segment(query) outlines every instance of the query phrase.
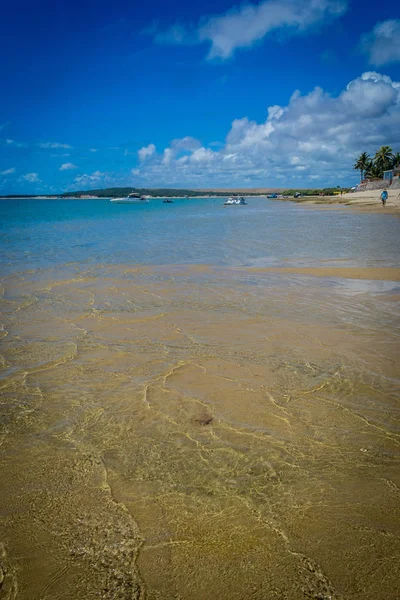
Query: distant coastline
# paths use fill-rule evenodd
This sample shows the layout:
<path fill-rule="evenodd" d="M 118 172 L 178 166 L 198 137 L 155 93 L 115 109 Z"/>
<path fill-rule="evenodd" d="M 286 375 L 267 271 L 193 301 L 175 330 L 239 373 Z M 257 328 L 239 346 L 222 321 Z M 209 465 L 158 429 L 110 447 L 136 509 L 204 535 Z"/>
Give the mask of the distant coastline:
<path fill-rule="evenodd" d="M 351 192 L 343 190 L 343 194 L 333 193 L 326 194 L 324 190 L 291 190 L 273 191 L 269 189 L 265 191 L 244 189 L 238 190 L 220 190 L 201 192 L 197 189 L 194 195 L 146 195 L 150 200 L 161 200 L 165 198 L 178 199 L 205 199 L 220 198 L 221 200 L 234 194 L 239 194 L 247 197 L 271 199 L 277 202 L 292 202 L 310 208 L 352 209 L 358 212 L 376 212 L 380 214 L 400 216 L 400 190 L 390 191 L 386 207 L 382 209 L 380 198 L 380 190 Z M 109 200 L 114 196 L 98 196 L 86 194 L 78 195 L 67 194 L 69 195 L 49 196 L 42 195 L 32 196 L 0 196 L 0 200 L 68 200 Z M 295 193 L 300 195 L 295 198 Z M 271 198 L 272 193 L 275 197 Z M 178 190 L 170 190 L 175 192 Z"/>
<path fill-rule="evenodd" d="M 105 188 L 107 189 L 85 190 L 80 190 L 73 192 L 64 192 L 56 194 L 20 194 L 22 195 L 11 194 L 1 195 L 0 199 L 25 199 L 29 198 L 42 199 L 109 199 L 119 197 L 124 197 L 133 192 L 138 193 L 151 199 L 164 198 L 174 198 L 179 199 L 225 197 L 238 194 L 250 197 L 265 197 L 269 195 L 275 195 L 290 199 L 296 195 L 301 195 L 302 197 L 321 196 L 333 196 L 338 193 L 338 188 L 309 189 L 301 188 L 292 189 L 284 188 L 228 188 L 224 189 L 220 188 L 195 189 L 157 188 Z"/>

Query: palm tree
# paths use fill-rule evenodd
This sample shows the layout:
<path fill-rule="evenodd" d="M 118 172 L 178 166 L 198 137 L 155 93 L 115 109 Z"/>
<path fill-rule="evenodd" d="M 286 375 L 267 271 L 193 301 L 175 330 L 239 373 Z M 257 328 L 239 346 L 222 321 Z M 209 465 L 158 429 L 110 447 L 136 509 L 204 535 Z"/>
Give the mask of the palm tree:
<path fill-rule="evenodd" d="M 396 152 L 393 156 L 392 163 L 391 167 L 393 168 L 400 167 L 400 152 Z"/>
<path fill-rule="evenodd" d="M 356 170 L 360 170 L 360 183 L 363 179 L 364 175 L 364 173 L 367 169 L 369 162 L 370 162 L 370 158 L 367 152 L 363 152 L 359 157 L 353 167 Z"/>
<path fill-rule="evenodd" d="M 374 163 L 379 169 L 382 173 L 381 177 L 384 171 L 389 170 L 392 165 L 393 157 L 392 148 L 389 146 L 383 146 L 378 150 L 376 151 L 374 159 Z"/>
<path fill-rule="evenodd" d="M 365 173 L 365 177 L 373 179 L 378 178 L 382 178 L 383 174 L 383 172 L 381 168 L 374 161 L 370 160 L 367 165 Z"/>

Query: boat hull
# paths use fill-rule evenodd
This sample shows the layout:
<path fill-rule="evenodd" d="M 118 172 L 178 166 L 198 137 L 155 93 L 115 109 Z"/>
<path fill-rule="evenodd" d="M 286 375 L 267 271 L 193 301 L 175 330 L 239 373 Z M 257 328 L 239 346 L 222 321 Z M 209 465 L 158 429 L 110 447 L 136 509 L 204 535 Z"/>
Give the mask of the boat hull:
<path fill-rule="evenodd" d="M 229 200 L 224 203 L 224 206 L 244 206 L 248 204 L 243 200 L 241 201 L 229 201 Z"/>
<path fill-rule="evenodd" d="M 113 203 L 126 204 L 144 204 L 149 202 L 149 200 L 145 198 L 143 199 L 138 198 L 138 199 L 118 198 L 114 199 L 109 200 Z"/>

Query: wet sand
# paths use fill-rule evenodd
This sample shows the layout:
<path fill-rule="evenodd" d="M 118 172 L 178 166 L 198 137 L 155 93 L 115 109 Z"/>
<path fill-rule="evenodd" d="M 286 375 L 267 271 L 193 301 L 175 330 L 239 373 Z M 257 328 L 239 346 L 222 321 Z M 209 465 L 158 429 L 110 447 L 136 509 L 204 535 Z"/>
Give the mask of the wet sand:
<path fill-rule="evenodd" d="M 72 266 L 30 272 L 2 279 L 1 396 L 0 597 L 9 600 L 84 598 L 165 600 L 244 599 L 384 600 L 400 597 L 400 425 L 399 382 L 400 350 L 399 269 L 318 268 L 314 269 L 229 269 L 185 266 L 141 267 L 92 265 L 85 268 Z"/>

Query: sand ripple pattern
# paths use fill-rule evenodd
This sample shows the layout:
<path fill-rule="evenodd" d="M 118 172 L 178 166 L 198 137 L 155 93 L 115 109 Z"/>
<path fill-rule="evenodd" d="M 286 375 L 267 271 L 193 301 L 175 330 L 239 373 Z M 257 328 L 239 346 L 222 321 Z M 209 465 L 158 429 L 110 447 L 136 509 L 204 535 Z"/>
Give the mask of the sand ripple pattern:
<path fill-rule="evenodd" d="M 0 438 L 2 493 L 0 497 L 0 598 L 24 600 L 76 599 L 133 600 L 249 600 L 383 600 L 399 598 L 400 508 L 399 295 L 389 286 L 354 286 L 352 279 L 318 278 L 309 274 L 201 267 L 158 267 L 106 266 L 99 264 L 85 268 L 71 265 L 7 277 L 1 281 Z"/>

